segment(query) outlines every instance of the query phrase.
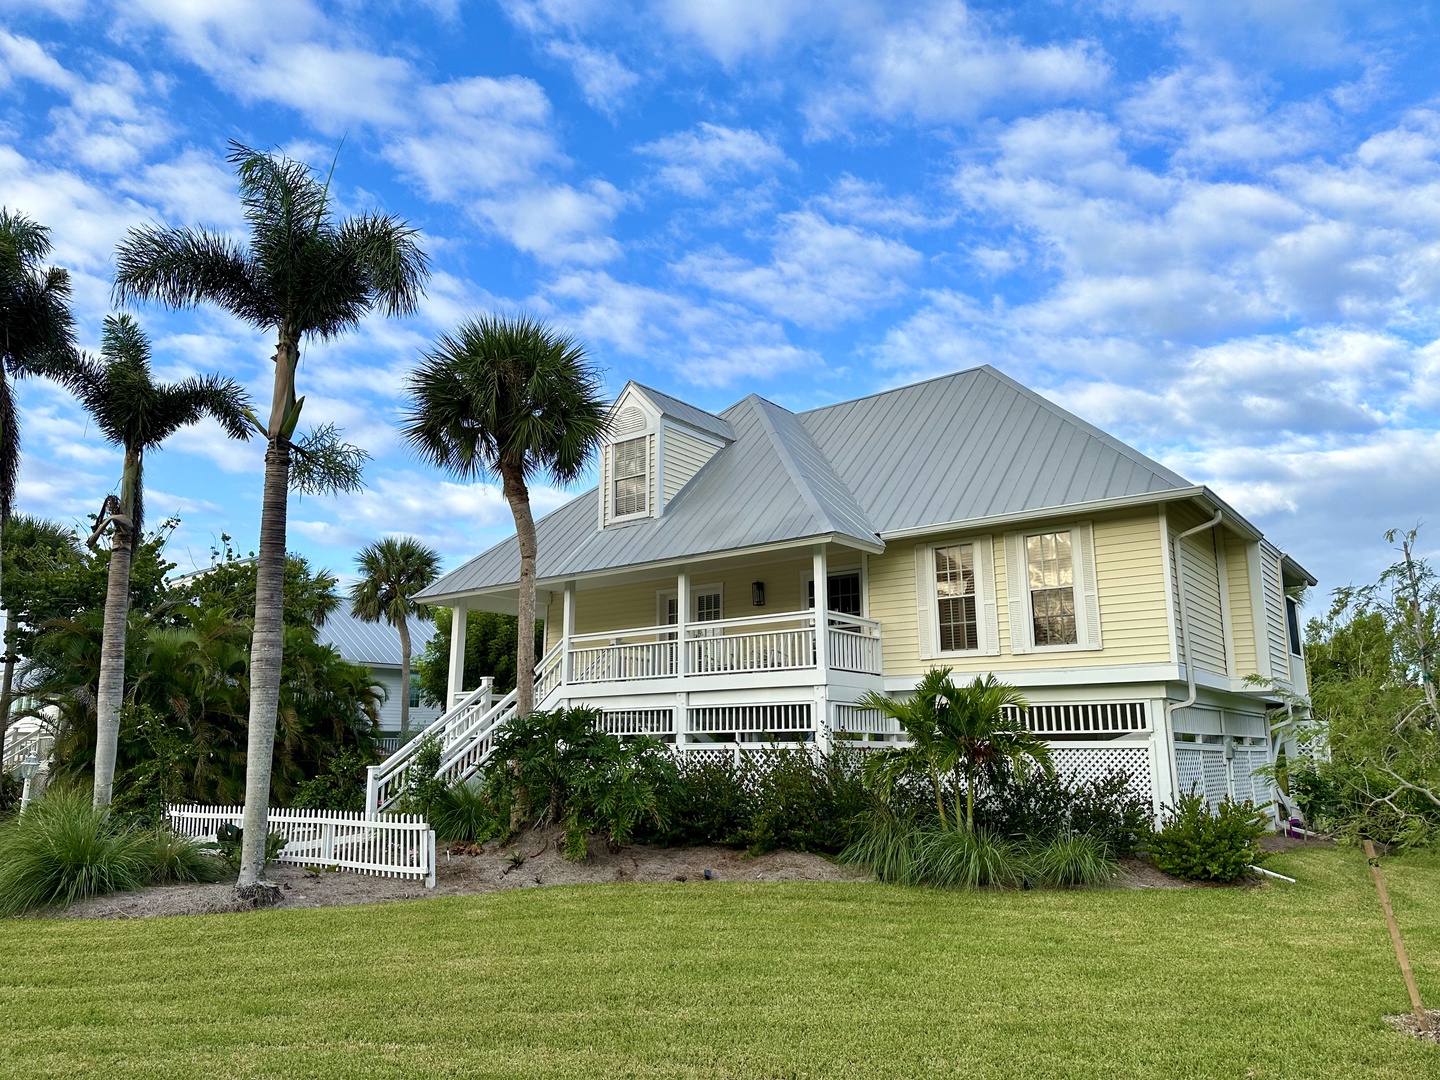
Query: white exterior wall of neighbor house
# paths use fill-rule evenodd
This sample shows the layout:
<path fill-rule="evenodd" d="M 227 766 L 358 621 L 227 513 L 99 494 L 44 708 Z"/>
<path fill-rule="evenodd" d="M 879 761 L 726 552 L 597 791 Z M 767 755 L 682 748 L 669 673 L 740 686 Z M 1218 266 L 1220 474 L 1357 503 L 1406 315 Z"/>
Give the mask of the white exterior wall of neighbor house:
<path fill-rule="evenodd" d="M 370 670 L 373 678 L 385 687 L 387 698 L 379 708 L 379 728 L 386 734 L 398 733 L 400 729 L 401 680 L 399 667 L 372 665 Z M 410 708 L 410 727 L 412 731 L 419 730 L 437 719 L 442 711 L 439 706 L 428 705 L 423 702 Z"/>

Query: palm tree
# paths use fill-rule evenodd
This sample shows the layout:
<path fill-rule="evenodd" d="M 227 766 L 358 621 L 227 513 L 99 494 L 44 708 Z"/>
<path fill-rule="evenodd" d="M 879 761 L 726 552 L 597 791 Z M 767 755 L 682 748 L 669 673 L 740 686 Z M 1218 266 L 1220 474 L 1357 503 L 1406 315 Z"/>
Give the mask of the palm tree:
<path fill-rule="evenodd" d="M 363 576 L 351 589 L 352 614 L 363 621 L 373 623 L 385 620 L 397 629 L 401 645 L 401 741 L 407 741 L 409 733 L 411 642 L 408 623 L 410 616 L 427 610 L 413 598 L 439 575 L 440 554 L 412 537 L 388 537 L 366 547 L 357 555 L 356 563 Z"/>
<path fill-rule="evenodd" d="M 910 746 L 885 751 L 870 763 L 873 777 L 890 782 L 907 772 L 924 771 L 931 779 L 942 826 L 946 824 L 940 777 L 951 773 L 956 787 L 955 821 L 974 830 L 974 792 L 978 779 L 993 781 L 1008 772 L 1037 766 L 1048 771 L 1051 767 L 1049 747 L 1023 724 L 1025 700 L 1015 687 L 996 681 L 993 675 L 977 676 L 972 683 L 960 687 L 950 680 L 951 668 L 930 669 L 909 700 L 897 700 L 872 692 L 860 701 L 863 707 L 875 709 L 899 721 L 910 741 Z M 962 817 L 958 792 L 963 785 L 966 803 Z"/>
<path fill-rule="evenodd" d="M 216 376 L 193 377 L 174 384 L 156 383 L 151 375 L 149 342 L 138 324 L 126 314 L 104 319 L 100 362 L 82 355 L 62 377 L 92 416 L 104 437 L 124 451 L 119 495 L 107 496 L 89 541 L 92 548 L 108 526 L 112 533 L 96 704 L 97 730 L 93 799 L 95 808 L 107 808 L 112 798 L 124 683 L 126 629 L 130 602 L 130 573 L 134 542 L 143 529 L 143 472 L 145 451 L 156 449 L 173 433 L 206 417 L 215 418 L 231 438 L 248 439 L 251 432 L 245 416 L 248 400 L 239 383 Z"/>
<path fill-rule="evenodd" d="M 497 475 L 515 521 L 520 558 L 519 579 L 516 714 L 526 716 L 534 707 L 536 536 L 527 483 L 542 474 L 563 485 L 578 478 L 607 428 L 607 407 L 600 395 L 601 378 L 577 341 L 532 318 L 483 316 L 464 322 L 453 335 L 444 335 L 407 380 L 409 408 L 401 429 L 405 439 L 429 461 L 465 480 Z"/>
<path fill-rule="evenodd" d="M 304 339 L 334 339 L 354 327 L 373 309 L 394 317 L 415 311 L 429 267 L 412 229 L 398 219 L 372 213 L 336 222 L 329 187 L 306 164 L 232 143 L 229 160 L 238 173 L 240 199 L 251 231 L 248 249 L 224 235 L 199 229 L 151 227 L 132 230 L 117 248 L 116 296 L 121 300 L 154 299 L 174 308 L 212 303 L 276 338 L 274 383 L 268 420 L 255 423 L 267 440 L 252 647 L 244 840 L 238 884 L 244 889 L 257 885 L 263 865 L 284 641 L 283 608 L 287 507 L 296 429 L 304 399 L 296 396 L 295 375 Z"/>
<path fill-rule="evenodd" d="M 39 265 L 52 249 L 48 230 L 22 214 L 0 206 L 0 527 L 10 518 L 18 475 L 20 429 L 9 379 L 51 372 L 67 363 L 73 348 L 73 320 L 68 305 L 71 288 L 67 271 Z"/>

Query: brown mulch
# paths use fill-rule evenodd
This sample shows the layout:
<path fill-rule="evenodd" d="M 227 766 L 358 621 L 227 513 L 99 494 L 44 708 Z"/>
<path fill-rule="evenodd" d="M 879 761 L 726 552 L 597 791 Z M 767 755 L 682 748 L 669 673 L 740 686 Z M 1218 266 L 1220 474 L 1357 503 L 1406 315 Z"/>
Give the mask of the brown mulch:
<path fill-rule="evenodd" d="M 526 831 L 507 844 L 455 845 L 438 853 L 436 887 L 428 890 L 422 881 L 388 878 L 345 872 L 328 872 L 277 864 L 266 873 L 281 890 L 280 907 L 326 907 L 489 893 L 509 889 L 554 885 L 623 882 L 696 882 L 713 881 L 867 881 L 865 871 L 839 865 L 821 856 L 785 851 L 750 856 L 742 851 L 716 847 L 663 848 L 635 845 L 610 853 L 602 842 L 593 842 L 587 860 L 572 864 L 560 855 L 558 829 Z M 41 917 L 82 918 L 124 918 L 223 913 L 253 910 L 253 903 L 237 899 L 233 883 L 161 886 L 92 898 L 63 909 L 36 913 Z"/>

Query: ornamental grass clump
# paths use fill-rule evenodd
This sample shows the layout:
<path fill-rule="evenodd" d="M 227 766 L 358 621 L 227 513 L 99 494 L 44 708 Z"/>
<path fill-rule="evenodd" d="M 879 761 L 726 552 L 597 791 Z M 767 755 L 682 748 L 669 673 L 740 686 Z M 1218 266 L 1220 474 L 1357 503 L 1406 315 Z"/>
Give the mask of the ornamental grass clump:
<path fill-rule="evenodd" d="M 1007 840 L 982 828 L 943 827 L 921 832 L 917 842 L 917 882 L 947 888 L 1016 887 L 1024 881 L 1027 866 L 1023 851 Z"/>
<path fill-rule="evenodd" d="M 90 795 L 80 789 L 53 788 L 18 817 L 0 827 L 0 917 L 53 905 L 67 905 L 89 897 L 155 885 L 189 882 L 217 882 L 230 876 L 224 861 L 215 847 L 176 834 L 167 826 L 156 829 L 136 826 L 131 819 L 93 807 Z"/>
<path fill-rule="evenodd" d="M 1086 833 L 1074 833 L 1057 837 L 1034 849 L 1028 861 L 1031 875 L 1038 884 L 1059 888 L 1105 885 L 1113 881 L 1118 870 L 1118 862 L 1110 847 L 1101 839 Z"/>

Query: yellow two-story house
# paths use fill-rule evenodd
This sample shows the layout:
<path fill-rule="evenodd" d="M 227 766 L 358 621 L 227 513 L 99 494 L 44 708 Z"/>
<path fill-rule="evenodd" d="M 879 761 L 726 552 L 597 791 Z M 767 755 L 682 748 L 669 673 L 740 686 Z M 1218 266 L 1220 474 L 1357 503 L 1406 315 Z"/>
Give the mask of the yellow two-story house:
<path fill-rule="evenodd" d="M 579 703 L 598 707 L 612 732 L 655 736 L 686 754 L 732 754 L 784 744 L 875 746 L 899 739 L 891 721 L 856 704 L 868 690 L 904 695 L 931 666 L 952 667 L 960 678 L 990 672 L 1024 691 L 1029 726 L 1050 741 L 1059 770 L 1088 778 L 1121 768 L 1157 807 L 1186 790 L 1271 801 L 1257 768 L 1271 763 L 1275 711 L 1307 690 L 1292 589 L 1314 579 L 1218 497 L 986 366 L 799 414 L 753 395 L 715 415 L 632 382 L 618 395 L 599 466 L 599 484 L 538 522 L 538 605 L 546 627 L 546 654 L 537 669 L 537 708 Z M 515 613 L 520 557 L 513 537 L 444 576 L 421 598 L 456 609 L 452 647 L 462 650 L 466 608 Z M 452 713 L 479 709 L 452 662 Z"/>

